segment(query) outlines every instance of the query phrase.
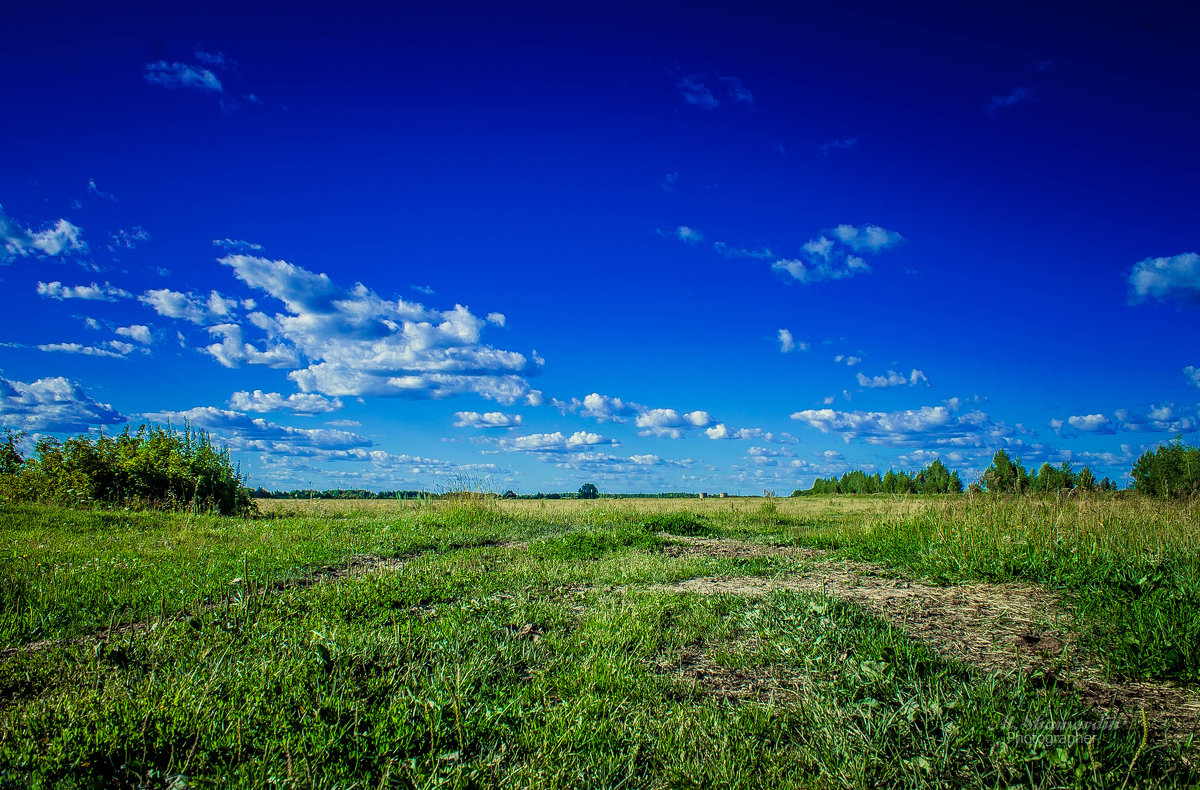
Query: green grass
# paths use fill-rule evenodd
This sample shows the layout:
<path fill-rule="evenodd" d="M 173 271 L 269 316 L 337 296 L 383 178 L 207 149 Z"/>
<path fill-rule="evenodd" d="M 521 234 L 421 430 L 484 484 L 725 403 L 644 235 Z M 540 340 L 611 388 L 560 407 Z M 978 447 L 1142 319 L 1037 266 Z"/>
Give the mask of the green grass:
<path fill-rule="evenodd" d="M 1035 582 L 1064 592 L 1087 625 L 1085 645 L 1105 655 L 1110 673 L 1119 676 L 1200 681 L 1200 502 L 1178 503 L 1144 499 L 1099 496 L 1063 499 L 1023 497 L 936 500 L 915 512 L 882 513 L 874 518 L 851 517 L 794 529 L 794 537 L 803 543 L 835 549 L 850 557 L 884 562 L 942 583 L 970 580 Z"/>
<path fill-rule="evenodd" d="M 1001 517 L 926 503 L 813 501 L 802 503 L 627 504 L 392 506 L 291 506 L 256 520 L 32 509 L 0 510 L 4 582 L 21 585 L 4 600 L 4 642 L 86 634 L 111 623 L 148 620 L 145 628 L 0 659 L 0 788 L 12 787 L 493 787 L 687 787 L 1186 786 L 1200 781 L 1173 745 L 1143 742 L 1138 728 L 1085 731 L 1096 738 L 1061 739 L 1052 722 L 1084 726 L 1101 715 L 1062 693 L 948 662 L 856 606 L 820 595 L 781 591 L 759 598 L 672 593 L 661 586 L 696 576 L 786 573 L 800 568 L 801 559 L 670 556 L 673 531 L 657 524 L 703 524 L 710 533 L 772 543 L 785 535 L 881 558 L 948 581 L 984 574 L 984 540 L 952 562 L 953 522 L 982 534 Z M 712 667 L 785 682 L 768 692 L 732 701 L 679 668 L 683 657 L 700 655 Z M 308 585 L 271 586 L 359 553 L 409 558 L 395 568 Z M 901 549 L 902 540 L 927 539 L 941 525 L 946 545 Z"/>

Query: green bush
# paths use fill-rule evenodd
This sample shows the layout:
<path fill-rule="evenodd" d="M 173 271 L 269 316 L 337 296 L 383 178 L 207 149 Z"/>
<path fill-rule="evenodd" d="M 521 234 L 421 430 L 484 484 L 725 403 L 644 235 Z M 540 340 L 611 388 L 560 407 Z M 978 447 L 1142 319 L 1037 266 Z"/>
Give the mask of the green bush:
<path fill-rule="evenodd" d="M 0 498 L 12 501 L 53 502 L 72 505 L 91 503 L 170 509 L 197 509 L 235 516 L 255 510 L 239 467 L 231 463 L 228 448 L 215 446 L 206 432 L 185 426 L 183 432 L 168 426 L 141 425 L 134 434 L 129 428 L 115 436 L 82 434 L 63 440 L 45 436 L 36 442 L 32 456 L 24 458 L 17 449 L 21 436 L 8 431 L 0 445 Z"/>
<path fill-rule="evenodd" d="M 715 530 L 697 516 L 687 513 L 676 512 L 678 513 L 658 513 L 649 515 L 641 525 L 646 529 L 653 532 L 662 532 L 674 535 L 687 536 L 704 536 L 713 534 Z"/>

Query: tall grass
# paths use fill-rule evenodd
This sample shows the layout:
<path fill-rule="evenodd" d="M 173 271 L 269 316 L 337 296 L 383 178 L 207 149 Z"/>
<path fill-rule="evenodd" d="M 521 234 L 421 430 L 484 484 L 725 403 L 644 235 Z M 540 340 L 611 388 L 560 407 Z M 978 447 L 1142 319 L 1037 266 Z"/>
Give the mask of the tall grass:
<path fill-rule="evenodd" d="M 1096 495 L 1036 497 L 981 496 L 923 502 L 912 512 L 882 510 L 870 517 L 863 514 L 793 532 L 798 539 L 864 559 L 883 560 L 943 583 L 967 579 L 1035 582 L 1063 590 L 1085 621 L 1087 644 L 1106 655 L 1110 670 L 1119 675 L 1200 680 L 1200 502 L 1166 501 L 1140 497 Z"/>

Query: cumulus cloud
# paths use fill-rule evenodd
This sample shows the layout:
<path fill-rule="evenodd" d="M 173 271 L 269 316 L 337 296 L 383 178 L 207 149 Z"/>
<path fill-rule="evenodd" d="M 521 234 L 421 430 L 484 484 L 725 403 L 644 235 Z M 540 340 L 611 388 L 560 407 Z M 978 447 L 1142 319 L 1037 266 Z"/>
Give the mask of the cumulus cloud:
<path fill-rule="evenodd" d="M 1195 386 L 1200 387 L 1200 368 L 1193 366 L 1186 366 L 1183 370 L 1183 374 L 1190 383 Z"/>
<path fill-rule="evenodd" d="M 268 316 L 265 312 L 252 313 L 246 319 L 272 341 L 265 351 L 252 352 L 230 326 L 214 327 L 224 340 L 207 350 L 225 365 L 243 362 L 294 366 L 289 376 L 303 392 L 316 392 L 335 397 L 376 395 L 418 398 L 442 398 L 464 393 L 475 393 L 502 403 L 511 403 L 531 393 L 526 376 L 536 374 L 543 360 L 534 353 L 531 361 L 522 354 L 485 345 L 480 340 L 484 327 L 504 323 L 503 314 L 493 313 L 481 319 L 461 305 L 440 312 L 403 299 L 385 300 L 360 283 L 347 290 L 337 285 L 325 274 L 318 274 L 282 260 L 235 254 L 219 259 L 242 282 L 282 303 L 284 310 Z M 171 309 L 181 318 L 203 322 L 203 312 L 176 294 Z"/>
<path fill-rule="evenodd" d="M 500 440 L 500 448 L 509 451 L 517 451 L 538 454 L 548 454 L 584 451 L 597 446 L 616 446 L 621 443 L 592 432 L 579 431 L 567 436 L 561 431 L 552 433 L 541 433 L 515 437 Z"/>
<path fill-rule="evenodd" d="M 704 240 L 704 236 L 702 232 L 685 225 L 676 227 L 675 234 L 678 239 L 688 244 L 698 244 Z"/>
<path fill-rule="evenodd" d="M 143 76 L 148 83 L 172 89 L 181 87 L 203 91 L 222 93 L 224 89 L 221 80 L 209 69 L 197 65 L 175 62 L 158 61 L 146 64 Z"/>
<path fill-rule="evenodd" d="M 959 414 L 951 407 L 940 405 L 891 412 L 841 411 L 828 408 L 803 410 L 792 414 L 791 419 L 802 422 L 824 433 L 839 435 L 847 442 L 860 438 L 868 444 L 901 447 L 936 447 L 979 448 L 995 446 L 1024 447 L 1024 442 L 1015 431 L 1002 423 L 994 422 L 985 412 L 974 410 Z"/>
<path fill-rule="evenodd" d="M 556 468 L 591 474 L 601 479 L 627 479 L 632 475 L 642 475 L 666 468 L 687 468 L 695 462 L 691 459 L 675 460 L 666 459 L 654 454 L 636 454 L 625 457 L 601 452 L 577 452 L 556 457 L 553 461 Z"/>
<path fill-rule="evenodd" d="M 132 294 L 107 282 L 102 287 L 94 282 L 88 285 L 64 286 L 60 281 L 46 282 L 39 281 L 36 285 L 36 292 L 43 297 L 58 300 L 76 299 L 96 301 L 107 301 L 112 302 L 122 298 L 130 298 Z"/>
<path fill-rule="evenodd" d="M 373 442 L 366 437 L 347 431 L 328 428 L 296 428 L 275 423 L 237 411 L 212 407 L 198 407 L 184 411 L 168 411 L 145 414 L 147 418 L 155 421 L 181 424 L 186 421 L 195 427 L 206 429 L 225 442 L 234 450 L 283 455 L 313 455 L 319 452 L 359 450 L 373 446 Z"/>
<path fill-rule="evenodd" d="M 149 327 L 145 325 L 135 324 L 134 325 L 118 327 L 114 330 L 117 335 L 127 337 L 141 344 L 148 345 L 152 342 L 152 336 Z"/>
<path fill-rule="evenodd" d="M 595 419 L 599 422 L 625 422 L 629 418 L 647 410 L 643 405 L 622 400 L 618 397 L 612 397 L 593 392 L 582 399 L 572 398 L 569 402 L 553 398 L 551 404 L 563 414 L 578 413 L 583 417 Z"/>
<path fill-rule="evenodd" d="M 280 369 L 292 369 L 300 364 L 296 350 L 284 344 L 266 344 L 262 350 L 249 343 L 244 341 L 242 327 L 236 324 L 226 323 L 209 327 L 208 332 L 223 339 L 219 342 L 205 347 L 203 351 L 211 356 L 224 366 L 230 368 L 238 367 L 243 362 Z"/>
<path fill-rule="evenodd" d="M 497 411 L 482 413 L 471 411 L 460 411 L 455 413 L 455 427 L 486 428 L 503 428 L 519 426 L 523 423 L 523 416 L 518 414 L 512 415 Z"/>
<path fill-rule="evenodd" d="M 888 370 L 886 374 L 873 376 L 867 376 L 861 372 L 857 373 L 856 377 L 860 386 L 873 389 L 903 386 L 915 386 L 920 383 L 929 386 L 928 378 L 921 370 L 913 369 L 910 374 L 906 376 L 893 370 Z"/>
<path fill-rule="evenodd" d="M 1194 410 L 1180 410 L 1174 403 L 1153 404 L 1147 409 L 1117 409 L 1110 415 L 1099 413 L 1069 416 L 1065 421 L 1057 418 L 1050 420 L 1049 425 L 1058 434 L 1064 436 L 1075 436 L 1079 434 L 1110 435 L 1120 432 L 1139 433 L 1191 433 L 1200 429 L 1200 419 Z"/>
<path fill-rule="evenodd" d="M 164 288 L 148 290 L 137 299 L 163 317 L 182 319 L 198 325 L 219 323 L 233 316 L 236 309 L 241 303 L 237 300 L 224 296 L 214 289 L 207 297 L 198 294 L 179 292 Z"/>
<path fill-rule="evenodd" d="M 1147 258 L 1134 265 L 1128 278 L 1131 303 L 1140 303 L 1150 299 L 1161 301 L 1173 300 L 1180 305 L 1190 307 L 1200 306 L 1200 254 L 1189 252 L 1169 257 Z"/>
<path fill-rule="evenodd" d="M 839 354 L 834 357 L 834 362 L 843 363 L 851 367 L 861 363 L 862 359 L 860 357 L 851 355 L 843 355 Z"/>
<path fill-rule="evenodd" d="M 332 412 L 342 408 L 342 403 L 338 398 L 329 399 L 316 394 L 294 393 L 287 396 L 273 392 L 266 392 L 257 389 L 253 391 L 243 391 L 233 392 L 228 404 L 232 409 L 245 412 L 267 413 L 279 411 L 285 411 L 301 415 L 312 415 Z"/>
<path fill-rule="evenodd" d="M 785 328 L 778 329 L 777 336 L 781 353 L 788 353 L 798 348 L 801 352 L 809 349 L 809 343 L 802 341 L 796 341 L 791 331 Z"/>
<path fill-rule="evenodd" d="M 61 432 L 79 432 L 89 428 L 126 422 L 126 418 L 107 404 L 96 401 L 76 382 L 63 377 L 41 378 L 31 383 L 0 378 L 0 423 L 17 430 Z"/>
<path fill-rule="evenodd" d="M 18 257 L 26 257 L 37 254 L 52 257 L 65 256 L 72 253 L 87 251 L 87 244 L 81 238 L 81 229 L 65 219 L 60 218 L 53 226 L 36 232 L 28 228 L 23 228 L 4 213 L 0 205 L 0 263 L 7 263 Z"/>
<path fill-rule="evenodd" d="M 706 411 L 696 411 L 681 413 L 673 409 L 663 409 L 649 409 L 639 414 L 635 421 L 635 425 L 640 428 L 639 435 L 676 439 L 681 437 L 685 429 L 706 428 L 715 424 L 716 420 Z"/>

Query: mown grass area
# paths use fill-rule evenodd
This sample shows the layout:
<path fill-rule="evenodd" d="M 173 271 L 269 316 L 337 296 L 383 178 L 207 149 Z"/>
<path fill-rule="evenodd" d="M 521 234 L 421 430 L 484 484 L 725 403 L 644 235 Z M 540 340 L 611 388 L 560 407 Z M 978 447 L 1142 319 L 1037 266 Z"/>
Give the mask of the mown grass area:
<path fill-rule="evenodd" d="M 808 561 L 797 557 L 716 557 L 666 552 L 675 535 L 781 543 L 806 542 L 885 559 L 946 581 L 991 573 L 1024 578 L 1027 562 L 985 572 L 983 537 L 1020 505 L 906 500 L 820 499 L 637 502 L 285 503 L 253 520 L 29 509 L 0 511 L 3 583 L 21 585 L 3 601 L 5 644 L 83 635 L 110 624 L 142 620 L 143 628 L 10 653 L 0 660 L 0 787 L 491 787 L 567 787 L 1186 786 L 1200 781 L 1178 744 L 1146 743 L 1137 727 L 1112 727 L 1069 695 L 950 662 L 854 605 L 817 594 L 781 590 L 758 598 L 673 592 L 662 585 L 698 576 L 787 574 Z M 1153 564 L 1148 547 L 1157 540 L 1194 559 L 1193 512 L 1168 510 L 1136 541 L 1110 539 L 1108 552 Z M 683 657 L 699 655 L 712 667 L 779 681 L 743 699 L 721 696 L 701 674 L 681 671 Z M 408 558 L 396 566 L 304 585 L 278 585 L 361 553 Z M 1075 571 L 1045 572 L 1047 584 L 1075 585 Z M 1123 502 L 1112 504 L 1127 524 L 1142 517 Z M 1050 553 L 1039 569 L 1075 562 Z"/>

